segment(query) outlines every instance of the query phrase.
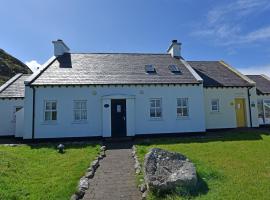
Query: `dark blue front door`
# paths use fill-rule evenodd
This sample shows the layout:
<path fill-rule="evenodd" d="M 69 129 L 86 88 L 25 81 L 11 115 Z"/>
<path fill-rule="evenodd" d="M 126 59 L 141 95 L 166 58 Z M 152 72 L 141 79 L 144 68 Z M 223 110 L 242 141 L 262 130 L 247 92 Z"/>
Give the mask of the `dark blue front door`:
<path fill-rule="evenodd" d="M 111 123 L 112 137 L 122 137 L 126 136 L 126 100 L 124 99 L 112 99 L 111 102 Z"/>

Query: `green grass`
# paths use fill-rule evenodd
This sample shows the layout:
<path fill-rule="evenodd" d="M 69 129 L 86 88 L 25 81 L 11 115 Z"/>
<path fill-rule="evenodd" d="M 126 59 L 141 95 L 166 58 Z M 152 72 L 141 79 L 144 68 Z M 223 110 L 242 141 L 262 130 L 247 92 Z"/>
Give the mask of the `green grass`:
<path fill-rule="evenodd" d="M 162 199 L 167 200 L 190 199 L 211 199 L 215 200 L 222 199 L 242 199 L 246 200 L 263 199 L 270 199 L 270 137 L 269 132 L 257 130 L 255 131 L 234 131 L 215 134 L 207 134 L 202 138 L 195 137 L 191 138 L 173 138 L 149 139 L 139 140 L 137 146 L 137 150 L 140 161 L 143 163 L 144 156 L 150 148 L 157 147 L 184 154 L 194 162 L 196 166 L 199 178 L 199 183 L 196 189 L 189 194 L 183 195 L 176 191 L 172 193 L 159 195 L 153 192 L 149 194 L 148 199 Z"/>
<path fill-rule="evenodd" d="M 26 145 L 15 147 L 8 147 L 0 146 L 0 200 L 67 200 L 75 192 L 77 184 L 81 176 L 83 176 L 91 161 L 95 159 L 99 151 L 99 145 L 80 145 L 66 146 L 66 151 L 64 154 L 60 154 L 55 150 L 55 145 L 44 144 L 42 145 L 38 145 L 32 146 Z"/>

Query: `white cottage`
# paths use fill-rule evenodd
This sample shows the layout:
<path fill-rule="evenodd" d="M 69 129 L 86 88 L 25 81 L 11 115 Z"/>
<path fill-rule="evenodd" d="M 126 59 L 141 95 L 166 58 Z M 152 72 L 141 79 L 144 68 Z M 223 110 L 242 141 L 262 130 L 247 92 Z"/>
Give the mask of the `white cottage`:
<path fill-rule="evenodd" d="M 25 78 L 24 85 L 19 81 L 20 85 L 25 91 L 25 95 L 20 95 L 20 106 L 24 108 L 14 116 L 18 116 L 15 125 L 12 125 L 10 120 L 4 122 L 0 127 L 0 134 L 5 135 L 13 135 L 26 139 L 88 137 L 119 137 L 152 134 L 163 134 L 197 132 L 203 132 L 207 129 L 234 128 L 239 127 L 258 127 L 256 83 L 227 64 L 221 61 L 185 61 L 181 56 L 181 44 L 174 40 L 165 54 L 121 53 L 72 53 L 62 40 L 53 41 L 55 55 L 51 58 L 34 74 L 29 77 L 17 75 Z M 8 109 L 4 104 L 5 101 L 11 102 L 13 97 L 7 95 L 5 91 L 10 90 L 17 93 L 11 83 L 15 84 L 19 77 L 15 77 L 5 85 L 0 93 L 0 118 L 4 119 L 7 112 L 11 112 L 17 106 L 13 103 Z M 13 126 L 13 130 L 3 128 Z"/>
<path fill-rule="evenodd" d="M 241 127 L 258 127 L 257 106 L 256 83 L 223 61 L 189 61 L 190 64 L 203 79 L 204 91 L 204 102 L 206 125 L 206 129 L 240 128 Z"/>

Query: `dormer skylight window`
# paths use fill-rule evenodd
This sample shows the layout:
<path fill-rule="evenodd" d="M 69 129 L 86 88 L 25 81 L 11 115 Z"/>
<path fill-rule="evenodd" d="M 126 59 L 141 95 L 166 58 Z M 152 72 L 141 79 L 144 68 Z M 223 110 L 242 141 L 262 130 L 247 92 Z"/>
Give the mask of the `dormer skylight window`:
<path fill-rule="evenodd" d="M 177 74 L 181 74 L 181 72 L 179 68 L 177 67 L 179 66 L 173 65 L 169 65 L 169 69 L 172 73 Z"/>
<path fill-rule="evenodd" d="M 145 69 L 146 73 L 151 74 L 155 74 L 156 73 L 156 69 L 155 69 L 154 65 L 145 65 Z"/>

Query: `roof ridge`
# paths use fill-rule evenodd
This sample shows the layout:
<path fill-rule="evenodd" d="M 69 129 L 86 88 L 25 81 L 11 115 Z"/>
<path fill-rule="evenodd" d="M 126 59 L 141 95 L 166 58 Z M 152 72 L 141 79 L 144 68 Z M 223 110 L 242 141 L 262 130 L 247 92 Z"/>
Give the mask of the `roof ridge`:
<path fill-rule="evenodd" d="M 0 93 L 1 93 L 5 90 L 12 84 L 17 80 L 24 74 L 20 73 L 18 74 L 17 74 L 11 78 L 4 84 L 0 87 Z"/>
<path fill-rule="evenodd" d="M 133 53 L 127 52 L 73 52 L 69 54 L 94 54 L 92 55 L 99 54 L 103 55 L 105 54 L 109 54 L 116 55 L 120 54 L 129 55 L 169 55 L 171 54 L 163 53 L 143 53 L 137 52 Z"/>

